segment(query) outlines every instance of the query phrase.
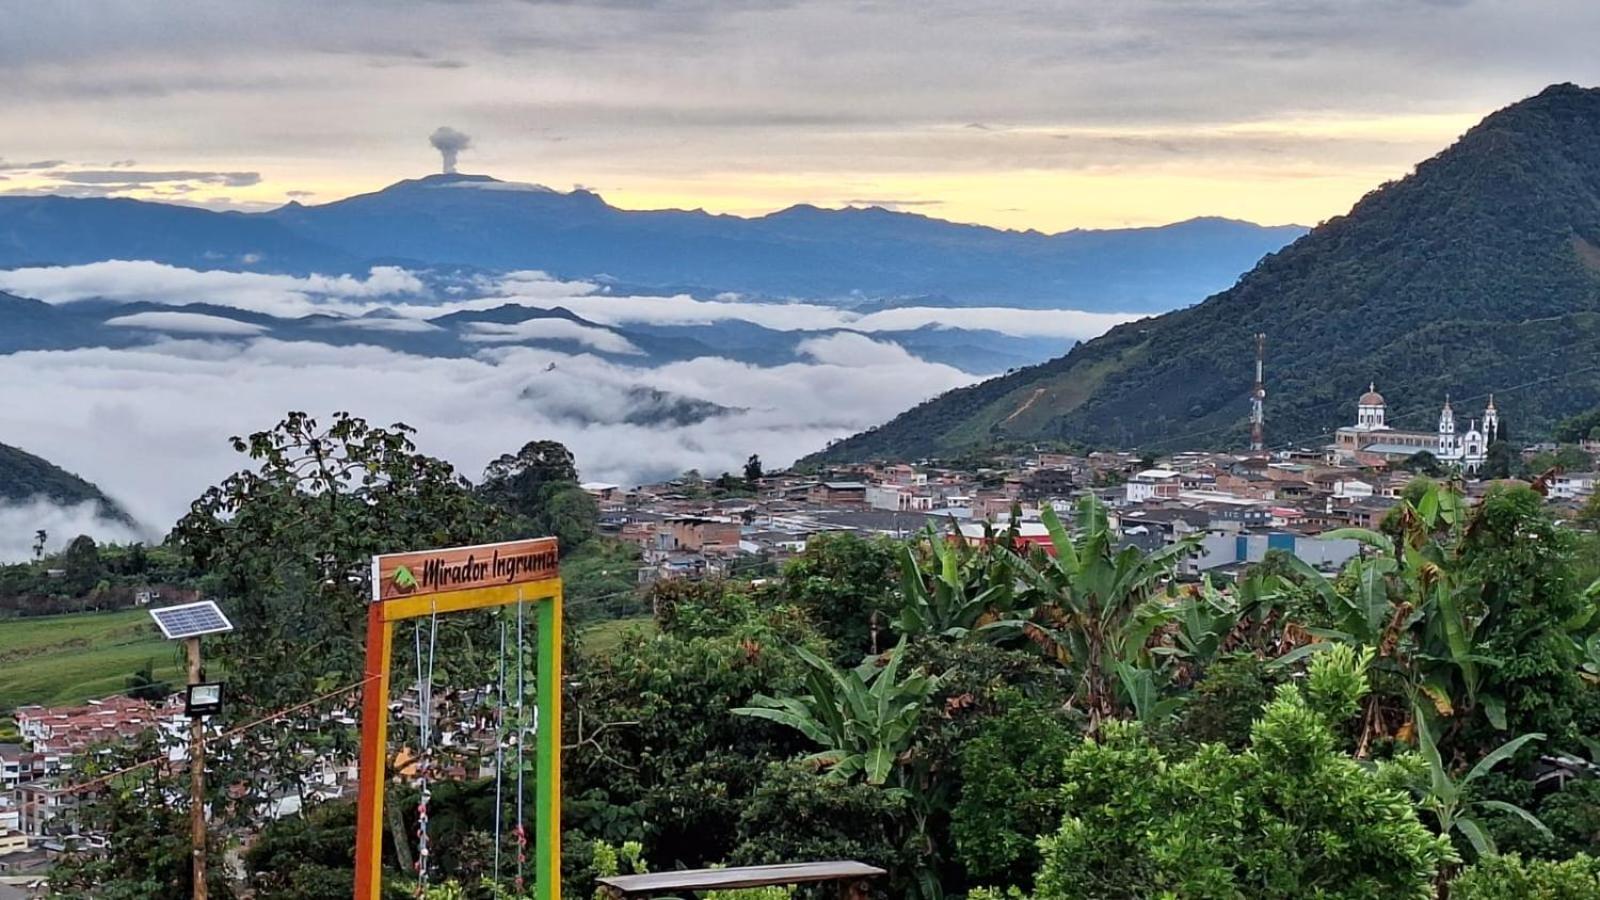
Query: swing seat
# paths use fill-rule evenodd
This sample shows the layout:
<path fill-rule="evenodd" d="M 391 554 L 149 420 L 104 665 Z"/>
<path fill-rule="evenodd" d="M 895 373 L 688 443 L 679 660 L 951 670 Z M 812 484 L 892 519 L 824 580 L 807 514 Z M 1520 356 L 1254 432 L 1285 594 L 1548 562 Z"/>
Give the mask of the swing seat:
<path fill-rule="evenodd" d="M 858 900 L 867 896 L 866 886 L 867 880 L 885 876 L 884 869 L 858 862 L 845 860 L 711 869 L 682 870 L 634 875 L 622 875 L 597 879 L 604 893 L 616 900 L 665 893 L 681 894 L 699 891 L 836 882 L 840 884 L 842 897 Z"/>

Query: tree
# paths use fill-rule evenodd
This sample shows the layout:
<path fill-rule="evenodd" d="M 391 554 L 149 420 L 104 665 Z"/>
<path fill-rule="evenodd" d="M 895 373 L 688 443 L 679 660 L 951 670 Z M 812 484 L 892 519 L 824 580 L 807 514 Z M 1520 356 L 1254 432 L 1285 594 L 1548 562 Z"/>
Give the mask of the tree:
<path fill-rule="evenodd" d="M 1061 763 L 1077 742 L 1077 731 L 1057 710 L 1012 691 L 1004 698 L 1005 712 L 980 724 L 977 734 L 963 744 L 960 755 L 960 797 L 951 812 L 950 830 L 956 857 L 973 878 L 1025 886 L 1039 866 L 1037 839 L 1058 824 L 1062 812 L 1060 787 L 1064 773 Z"/>
<path fill-rule="evenodd" d="M 1559 447 L 1555 454 L 1554 464 L 1566 472 L 1576 472 L 1587 471 L 1593 468 L 1594 464 L 1593 456 L 1576 445 L 1567 444 Z"/>
<path fill-rule="evenodd" d="M 537 516 L 547 498 L 547 486 L 559 484 L 577 484 L 578 478 L 574 455 L 562 444 L 556 441 L 541 440 L 528 442 L 516 454 L 505 454 L 492 461 L 485 469 L 481 491 L 488 500 L 514 514 L 531 517 Z"/>
<path fill-rule="evenodd" d="M 182 763 L 173 763 L 154 729 L 130 741 L 100 747 L 77 758 L 76 776 L 84 780 L 106 776 L 152 758 L 158 762 L 132 769 L 112 780 L 71 812 L 76 833 L 101 835 L 107 843 L 103 849 L 85 847 L 74 840 L 49 874 L 52 896 L 103 898 L 107 900 L 185 900 L 192 895 L 192 878 L 188 778 Z M 228 900 L 233 897 L 222 842 L 213 840 L 208 847 L 207 886 L 210 897 Z M 210 803 L 219 807 L 224 799 L 214 783 Z"/>
<path fill-rule="evenodd" d="M 99 547 L 93 538 L 87 535 L 79 535 L 70 542 L 62 556 L 62 565 L 65 570 L 68 587 L 76 595 L 82 595 L 87 593 L 105 577 L 105 569 L 100 557 Z"/>
<path fill-rule="evenodd" d="M 804 611 L 821 635 L 833 642 L 835 661 L 853 663 L 868 653 L 875 654 L 891 644 L 889 621 L 900 604 L 896 596 L 898 544 L 885 537 L 865 538 L 849 532 L 815 535 L 807 541 L 805 551 L 786 564 L 778 590 L 783 601 Z"/>
<path fill-rule="evenodd" d="M 38 529 L 35 533 L 32 549 L 35 560 L 41 559 L 45 549 L 48 537 L 46 529 Z"/>
<path fill-rule="evenodd" d="M 1524 860 L 1514 855 L 1492 855 L 1481 859 L 1466 868 L 1450 882 L 1450 898 L 1457 900 L 1600 900 L 1600 860 L 1581 854 L 1570 859 L 1558 861 L 1535 859 Z"/>
<path fill-rule="evenodd" d="M 753 486 L 760 482 L 764 476 L 763 466 L 760 457 L 756 454 L 751 454 L 747 460 L 744 467 L 744 479 L 749 485 Z"/>
<path fill-rule="evenodd" d="M 1435 454 L 1427 450 L 1423 450 L 1407 458 L 1400 466 L 1408 471 L 1436 477 L 1444 474 L 1444 469 Z"/>
<path fill-rule="evenodd" d="M 1502 439 L 1491 442 L 1486 451 L 1486 458 L 1479 471 L 1480 476 L 1490 479 L 1501 479 L 1510 478 L 1521 466 L 1521 460 L 1517 455 L 1515 450 L 1508 441 Z"/>
<path fill-rule="evenodd" d="M 1367 687 L 1364 661 L 1348 650 L 1327 653 L 1312 661 L 1305 688 L 1283 685 L 1252 730 L 1250 747 L 1237 755 L 1218 745 L 1204 745 L 1191 757 L 1174 760 L 1155 747 L 1138 724 L 1106 722 L 1102 743 L 1087 741 L 1065 758 L 1062 803 L 1065 811 L 1058 832 L 1040 843 L 1044 861 L 1035 885 L 1038 900 L 1073 898 L 1226 897 L 1431 898 L 1438 867 L 1454 858 L 1448 841 L 1427 831 L 1402 793 L 1383 786 L 1368 770 L 1339 751 L 1332 726 L 1355 712 Z"/>
<path fill-rule="evenodd" d="M 174 529 L 173 538 L 195 567 L 206 570 L 226 605 L 236 630 L 213 639 L 208 650 L 228 673 L 232 694 L 227 715 L 240 721 L 299 704 L 361 680 L 373 554 L 481 543 L 497 535 L 500 518 L 447 463 L 417 453 L 406 425 L 379 428 L 341 412 L 326 429 L 305 413 L 293 412 L 275 428 L 232 441 L 254 464 L 204 492 Z M 246 819 L 273 794 L 304 794 L 307 777 L 320 758 L 350 759 L 355 749 L 353 730 L 322 719 L 323 708 L 313 707 L 253 729 L 216 754 L 220 782 L 237 784 L 242 794 L 227 808 Z M 488 613 L 460 614 L 440 619 L 437 679 L 443 683 L 477 684 L 491 667 Z M 398 640 L 393 665 L 396 672 L 417 670 L 410 641 Z"/>
<path fill-rule="evenodd" d="M 125 680 L 125 694 L 132 698 L 155 702 L 163 700 L 173 692 L 171 682 L 156 679 L 154 672 L 154 659 L 147 659 L 143 665 Z"/>

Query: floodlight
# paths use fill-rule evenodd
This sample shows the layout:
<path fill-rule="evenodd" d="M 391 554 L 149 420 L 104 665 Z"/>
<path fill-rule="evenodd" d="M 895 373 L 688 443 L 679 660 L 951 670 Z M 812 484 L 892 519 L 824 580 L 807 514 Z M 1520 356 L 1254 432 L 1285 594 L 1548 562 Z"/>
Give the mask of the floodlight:
<path fill-rule="evenodd" d="M 217 714 L 221 711 L 223 699 L 223 684 L 219 681 L 189 685 L 186 692 L 185 712 L 189 717 L 194 718 Z"/>
<path fill-rule="evenodd" d="M 167 639 L 175 640 L 193 638 L 208 634 L 232 632 L 233 626 L 214 601 L 210 600 L 150 610 L 150 614 Z"/>

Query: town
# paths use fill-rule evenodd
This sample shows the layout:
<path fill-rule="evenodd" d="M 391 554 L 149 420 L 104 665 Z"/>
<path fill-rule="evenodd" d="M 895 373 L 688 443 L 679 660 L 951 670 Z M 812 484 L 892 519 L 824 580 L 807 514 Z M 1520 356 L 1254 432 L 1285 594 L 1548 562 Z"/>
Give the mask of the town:
<path fill-rule="evenodd" d="M 1378 527 L 1419 474 L 1460 481 L 1469 504 L 1489 487 L 1492 457 L 1530 480 L 1555 516 L 1583 529 L 1596 526 L 1594 456 L 1600 445 L 1585 438 L 1572 444 L 1538 443 L 1509 449 L 1499 438 L 1495 402 L 1489 397 L 1481 419 L 1458 432 L 1450 401 L 1443 402 L 1437 433 L 1407 432 L 1389 427 L 1384 397 L 1372 388 L 1353 403 L 1354 424 L 1336 429 L 1333 442 L 1317 447 L 1178 453 L 1162 457 L 1130 451 L 1063 452 L 1050 450 L 999 452 L 957 461 L 850 465 L 814 472 L 763 472 L 753 457 L 743 475 L 706 479 L 693 472 L 669 481 L 630 487 L 593 482 L 580 485 L 598 507 L 598 534 L 632 550 L 636 574 L 623 609 L 633 609 L 650 586 L 675 581 L 760 580 L 777 574 L 819 536 L 842 533 L 907 540 L 926 533 L 980 544 L 1004 532 L 1019 546 L 1052 550 L 1042 509 L 1068 514 L 1087 495 L 1104 505 L 1118 544 L 1150 552 L 1188 541 L 1198 547 L 1174 572 L 1178 581 L 1229 583 L 1273 553 L 1289 554 L 1330 576 L 1362 552 L 1362 544 L 1339 529 Z M 103 847 L 106 836 L 86 829 L 74 814 L 87 793 L 78 785 L 83 755 L 152 731 L 174 764 L 186 758 L 182 695 L 140 699 L 115 694 L 67 707 L 22 706 L 13 712 L 17 738 L 0 746 L 0 885 L 42 886 L 53 860 L 70 849 Z M 295 814 L 306 802 L 352 797 L 358 780 L 353 762 L 317 765 L 295 790 L 282 792 L 271 804 L 272 817 Z M 492 754 L 494 731 L 481 719 L 444 739 L 487 760 Z M 423 715 L 414 685 L 400 696 L 400 717 L 416 725 Z M 340 702 L 320 712 L 329 721 L 354 724 L 355 708 Z M 146 589 L 133 596 L 134 605 L 149 603 L 160 592 Z M 415 776 L 415 763 L 396 767 Z"/>

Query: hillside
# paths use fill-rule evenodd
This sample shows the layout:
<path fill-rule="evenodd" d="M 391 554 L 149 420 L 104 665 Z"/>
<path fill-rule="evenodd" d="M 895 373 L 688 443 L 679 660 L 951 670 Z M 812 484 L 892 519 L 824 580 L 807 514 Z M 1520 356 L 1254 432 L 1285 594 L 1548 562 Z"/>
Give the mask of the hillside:
<path fill-rule="evenodd" d="M 1354 418 L 1354 399 L 1374 380 L 1390 399 L 1392 425 L 1431 429 L 1445 393 L 1470 402 L 1494 391 L 1513 434 L 1532 438 L 1559 418 L 1600 402 L 1600 210 L 1600 90 L 1558 85 L 1491 115 L 1407 177 L 1367 194 L 1348 214 L 1328 221 L 1283 250 L 1266 257 L 1235 286 L 1193 307 L 1118 327 L 1063 357 L 936 398 L 872 430 L 833 445 L 813 460 L 934 455 L 999 440 L 1064 440 L 1091 446 L 1133 446 L 1156 450 L 1240 446 L 1245 440 L 1255 332 L 1267 333 L 1268 443 L 1274 445 L 1323 443 L 1329 430 Z"/>
<path fill-rule="evenodd" d="M 823 209 L 804 205 L 753 218 L 710 214 L 700 210 L 623 210 L 586 189 L 562 192 L 475 175 L 451 174 L 401 181 L 382 190 L 318 205 L 291 204 L 263 214 L 226 213 L 125 199 L 0 196 L 0 268 L 79 264 L 109 259 L 148 260 L 191 268 L 278 273 L 361 273 L 374 264 L 496 270 L 538 269 L 564 278 L 605 280 L 648 290 L 713 294 L 727 291 L 782 298 L 894 302 L 912 298 L 922 305 L 1005 305 L 1121 312 L 1159 312 L 1187 304 L 1228 285 L 1258 260 L 1306 231 L 1301 226 L 1264 226 L 1218 218 L 1201 218 L 1159 227 L 1070 231 L 1053 235 L 995 229 L 878 208 Z"/>
<path fill-rule="evenodd" d="M 73 505 L 89 502 L 99 503 L 102 517 L 131 525 L 133 521 L 126 512 L 95 485 L 66 471 L 42 458 L 12 446 L 0 442 L 0 503 L 24 502 L 41 496 L 61 505 Z"/>

